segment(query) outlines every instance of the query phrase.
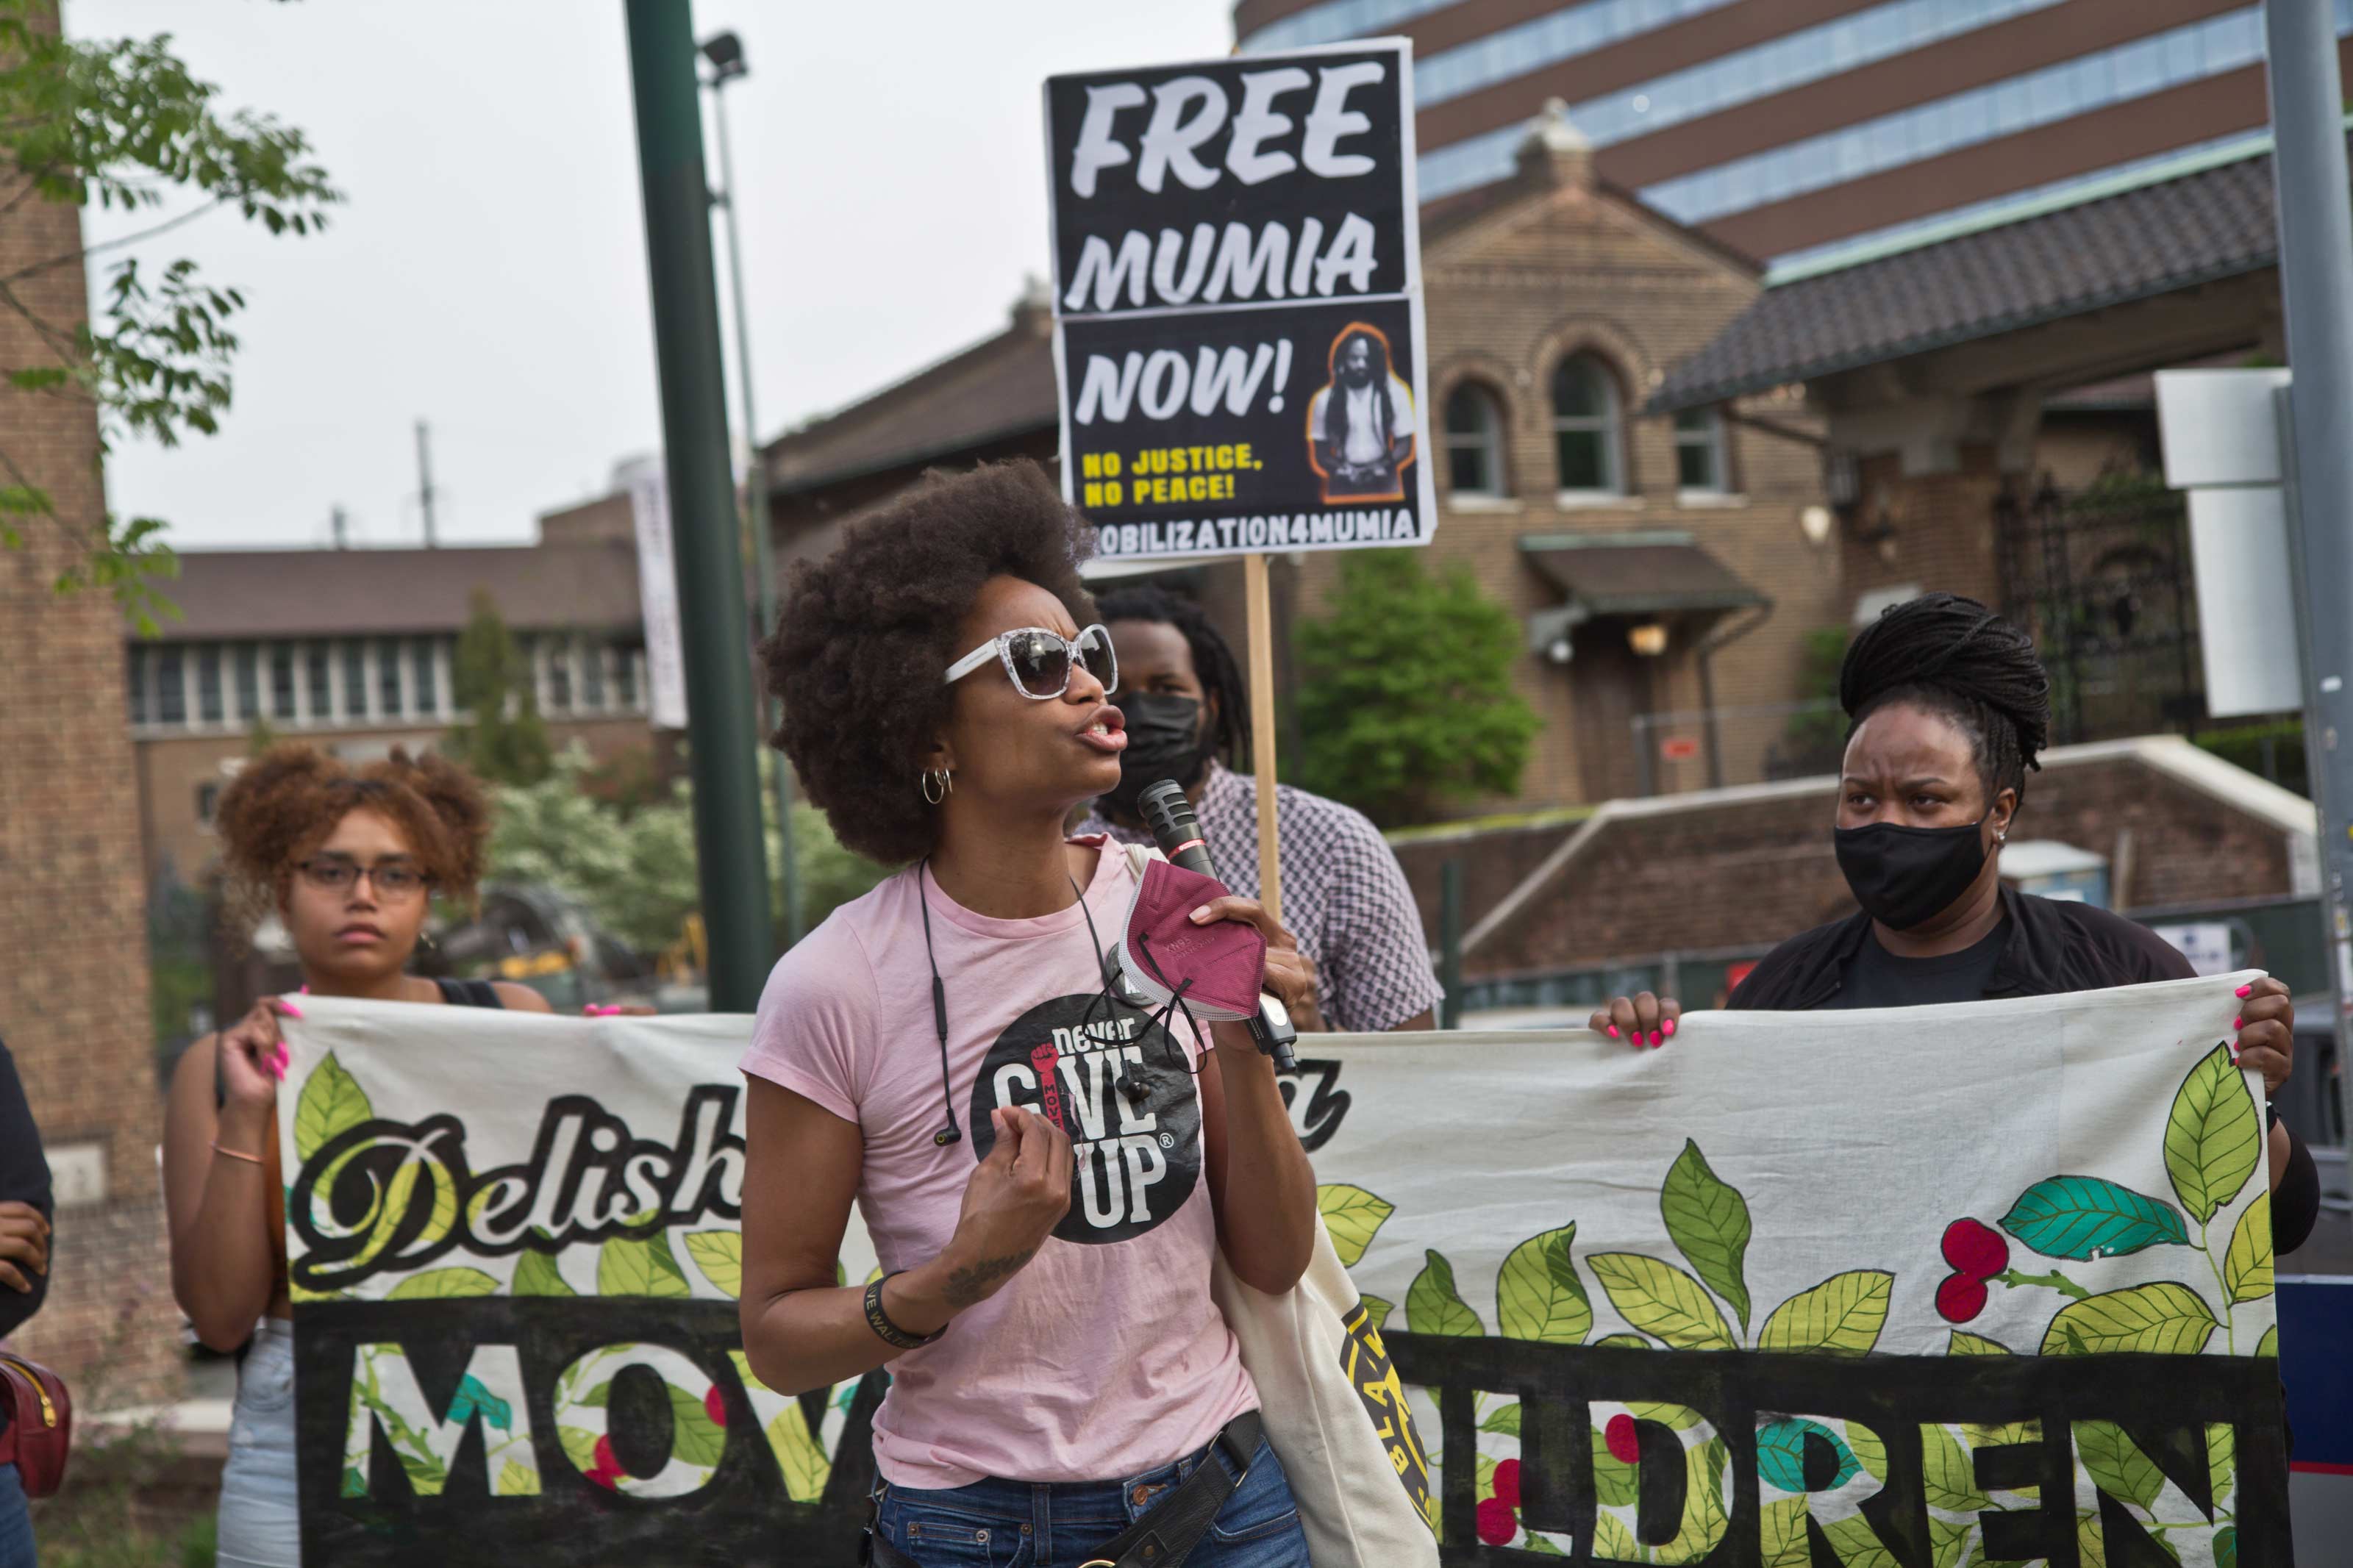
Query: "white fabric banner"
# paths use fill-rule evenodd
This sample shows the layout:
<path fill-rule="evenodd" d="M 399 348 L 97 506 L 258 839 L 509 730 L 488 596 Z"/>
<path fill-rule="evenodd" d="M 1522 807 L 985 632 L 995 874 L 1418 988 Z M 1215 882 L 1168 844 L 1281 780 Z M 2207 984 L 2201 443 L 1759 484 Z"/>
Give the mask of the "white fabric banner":
<path fill-rule="evenodd" d="M 658 459 L 641 458 L 624 466 L 620 474 L 631 499 L 638 555 L 642 621 L 646 649 L 649 717 L 654 728 L 681 730 L 688 726 L 688 710 L 670 516 L 665 470 Z"/>
<path fill-rule="evenodd" d="M 2080 995 L 1892 1012 L 1693 1016 L 1665 1049 L 1639 1052 L 1582 1032 L 1312 1037 L 1291 1100 L 1367 1322 L 1340 1342 L 1376 1423 L 1402 1379 L 1414 1424 L 1388 1433 L 1389 1458 L 1440 1531 L 1447 1563 L 1506 1563 L 1526 1552 L 1592 1562 L 1944 1568 L 1984 1563 L 2287 1564 L 2286 1496 L 2259 1086 L 2229 1062 L 2238 975 Z M 293 1271 L 306 1552 L 321 1563 L 613 1562 L 633 1546 L 783 1563 L 848 1561 L 873 1472 L 864 1438 L 881 1376 L 788 1400 L 752 1378 L 737 1340 L 743 1016 L 570 1019 L 311 998 L 287 1032 L 292 1054 L 280 1123 Z M 863 1282 L 874 1260 L 853 1215 L 840 1277 Z"/>

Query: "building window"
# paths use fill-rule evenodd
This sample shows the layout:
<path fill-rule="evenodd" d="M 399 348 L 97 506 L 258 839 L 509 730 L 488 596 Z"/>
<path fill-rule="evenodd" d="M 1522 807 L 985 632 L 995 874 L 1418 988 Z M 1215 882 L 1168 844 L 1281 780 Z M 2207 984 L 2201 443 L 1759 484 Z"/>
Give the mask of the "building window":
<path fill-rule="evenodd" d="M 365 644 L 354 639 L 343 645 L 341 717 L 354 721 L 364 719 L 368 716 L 368 691 Z"/>
<path fill-rule="evenodd" d="M 270 710 L 272 717 L 281 721 L 292 721 L 297 717 L 295 650 L 291 644 L 280 643 L 271 645 L 269 655 L 271 697 Z"/>
<path fill-rule="evenodd" d="M 262 714 L 259 687 L 259 647 L 256 644 L 248 642 L 237 645 L 235 651 L 235 679 L 237 715 L 240 721 L 249 722 Z"/>
<path fill-rule="evenodd" d="M 1725 481 L 1724 424 L 1720 412 L 1712 407 L 1682 410 L 1674 417 L 1674 441 L 1679 490 L 1718 493 L 1727 489 Z"/>
<path fill-rule="evenodd" d="M 1504 493 L 1503 479 L 1503 421 L 1496 397 L 1485 386 L 1465 382 L 1450 394 L 1445 408 L 1445 439 L 1448 452 L 1450 491 L 1456 496 L 1499 497 Z"/>
<path fill-rule="evenodd" d="M 174 725 L 185 724 L 187 719 L 183 648 L 177 646 L 165 646 L 156 650 L 156 692 L 158 700 L 156 717 L 158 722 Z"/>
<path fill-rule="evenodd" d="M 142 646 L 133 646 L 127 650 L 126 668 L 130 720 L 133 726 L 152 722 L 150 700 L 152 649 Z"/>
<path fill-rule="evenodd" d="M 214 824 L 222 786 L 218 783 L 206 782 L 195 785 L 195 813 L 198 825 L 209 828 Z"/>
<path fill-rule="evenodd" d="M 385 638 L 378 640 L 376 659 L 378 678 L 379 710 L 383 717 L 398 717 L 404 710 L 402 692 L 401 646 L 397 639 Z"/>
<path fill-rule="evenodd" d="M 307 684 L 307 710 L 309 718 L 316 721 L 332 721 L 335 712 L 332 654 L 328 644 L 314 641 L 307 646 L 304 652 L 304 663 Z M 291 658 L 290 649 L 289 661 L 290 667 Z"/>
<path fill-rule="evenodd" d="M 219 723 L 225 719 L 222 660 L 223 649 L 218 644 L 206 644 L 197 648 L 196 659 L 199 718 L 205 723 Z"/>
<path fill-rule="evenodd" d="M 617 649 L 616 666 L 619 704 L 625 710 L 637 711 L 641 708 L 640 689 L 640 672 L 642 650 L 636 647 L 624 647 Z"/>
<path fill-rule="evenodd" d="M 1554 374 L 1551 386 L 1559 487 L 1563 491 L 1615 494 L 1623 489 L 1620 470 L 1619 399 L 1615 379 L 1606 366 L 1592 354 L 1578 354 L 1564 360 Z"/>
<path fill-rule="evenodd" d="M 546 663 L 548 704 L 550 712 L 565 712 L 573 709 L 573 683 L 572 653 L 569 639 L 558 637 L 546 639 L 543 645 Z"/>
<path fill-rule="evenodd" d="M 584 706 L 591 711 L 604 711 L 607 707 L 607 683 L 605 665 L 609 653 L 607 647 L 599 639 L 589 639 L 582 645 L 582 699 Z"/>
<path fill-rule="evenodd" d="M 415 711 L 421 716 L 431 716 L 440 711 L 435 640 L 429 637 L 416 639 L 411 645 L 415 693 Z"/>

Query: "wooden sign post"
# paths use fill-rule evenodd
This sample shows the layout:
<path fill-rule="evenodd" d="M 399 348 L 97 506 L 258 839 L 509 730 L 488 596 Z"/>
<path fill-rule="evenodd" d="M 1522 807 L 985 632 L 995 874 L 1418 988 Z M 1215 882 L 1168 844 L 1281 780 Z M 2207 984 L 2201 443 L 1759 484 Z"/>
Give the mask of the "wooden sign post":
<path fill-rule="evenodd" d="M 1243 556 L 1246 590 L 1250 699 L 1252 722 L 1251 752 L 1255 777 L 1261 903 L 1278 924 L 1282 921 L 1282 887 L 1279 854 L 1275 702 L 1271 596 L 1267 557 L 1261 552 Z"/>

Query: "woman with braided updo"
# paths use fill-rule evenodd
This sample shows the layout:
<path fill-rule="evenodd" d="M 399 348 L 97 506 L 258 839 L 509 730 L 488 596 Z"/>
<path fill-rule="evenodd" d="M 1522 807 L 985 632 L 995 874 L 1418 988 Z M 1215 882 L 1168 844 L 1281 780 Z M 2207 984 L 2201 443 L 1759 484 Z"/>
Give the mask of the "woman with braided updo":
<path fill-rule="evenodd" d="M 481 871 L 490 818 L 478 784 L 463 769 L 432 753 L 413 761 L 401 751 L 356 770 L 309 745 L 285 743 L 248 765 L 221 795 L 216 820 L 233 908 L 279 915 L 300 961 L 306 993 L 390 1001 L 548 1010 L 539 994 L 513 983 L 438 982 L 406 973 L 435 894 L 469 901 Z M 237 1025 L 191 1045 L 175 1069 L 166 1113 L 164 1172 L 174 1295 L 205 1345 L 242 1357 L 218 1516 L 217 1561 L 225 1568 L 296 1568 L 300 1562 L 295 1471 L 291 1330 L 275 1101 L 287 1063 L 277 1019 L 301 1014 L 297 998 L 265 997 Z"/>
<path fill-rule="evenodd" d="M 2089 904 L 2040 899 L 2003 886 L 1998 862 L 2049 733 L 2049 679 L 2027 634 L 1970 598 L 1935 593 L 1893 606 L 1854 637 L 1841 669 L 1840 700 L 1849 721 L 1833 840 L 1838 862 L 1862 912 L 1792 937 L 1762 960 L 1729 998 L 1730 1008 L 1782 1011 L 1889 1007 L 2055 994 L 2191 977 L 2189 960 L 2147 928 Z M 2292 1068 L 2294 1012 L 2286 985 L 2267 976 L 2246 988 L 2234 1051 L 2274 1097 Z M 2310 1154 L 2274 1114 L 2269 1133 L 2274 1249 L 2284 1253 L 2303 1243 L 2317 1215 L 2318 1183 Z M 1679 1005 L 1645 993 L 1595 1012 L 1592 1028 L 1653 1046 L 1673 1034 Z"/>

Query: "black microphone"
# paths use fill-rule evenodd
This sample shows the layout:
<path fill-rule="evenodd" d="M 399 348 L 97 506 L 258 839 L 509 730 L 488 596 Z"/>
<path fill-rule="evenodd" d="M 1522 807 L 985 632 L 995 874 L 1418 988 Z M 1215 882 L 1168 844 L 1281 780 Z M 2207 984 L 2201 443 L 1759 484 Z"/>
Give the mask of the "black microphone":
<path fill-rule="evenodd" d="M 1214 865 L 1192 805 L 1176 780 L 1162 780 L 1143 791 L 1138 803 L 1141 817 L 1167 861 L 1200 875 L 1218 879 Z M 1280 1072 L 1298 1071 L 1293 1045 L 1297 1033 L 1282 1002 L 1271 994 L 1262 995 L 1259 1014 L 1247 1024 L 1260 1053 L 1272 1058 Z"/>

